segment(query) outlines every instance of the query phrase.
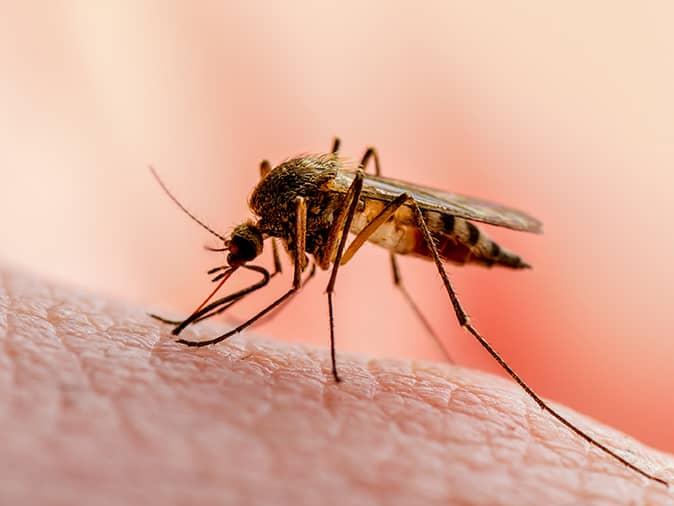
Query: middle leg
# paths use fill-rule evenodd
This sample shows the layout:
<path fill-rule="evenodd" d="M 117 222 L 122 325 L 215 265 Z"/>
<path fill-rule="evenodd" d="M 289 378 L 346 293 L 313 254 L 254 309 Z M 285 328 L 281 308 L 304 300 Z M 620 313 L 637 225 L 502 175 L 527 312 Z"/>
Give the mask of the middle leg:
<path fill-rule="evenodd" d="M 326 290 L 328 298 L 330 333 L 330 342 L 332 373 L 336 383 L 341 381 L 337 371 L 336 363 L 333 298 L 335 284 L 337 275 L 353 218 L 355 214 L 362 188 L 364 176 L 362 170 L 358 169 L 355 177 L 345 196 L 341 211 L 332 225 L 325 250 L 322 255 L 321 261 L 325 263 L 332 260 L 333 264 L 330 278 Z"/>

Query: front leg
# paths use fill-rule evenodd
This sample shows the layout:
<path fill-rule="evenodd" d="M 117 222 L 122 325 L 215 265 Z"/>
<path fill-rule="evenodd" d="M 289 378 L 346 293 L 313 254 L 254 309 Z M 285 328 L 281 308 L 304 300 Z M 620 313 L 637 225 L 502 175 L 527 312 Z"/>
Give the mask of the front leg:
<path fill-rule="evenodd" d="M 336 362 L 334 322 L 333 296 L 337 273 L 339 268 L 351 225 L 357 206 L 362 189 L 364 173 L 359 169 L 346 195 L 340 212 L 337 218 L 331 227 L 326 247 L 324 253 L 323 260 L 328 264 L 332 259 L 333 265 L 329 282 L 326 290 L 328 298 L 330 329 L 330 340 L 332 371 L 333 376 L 336 382 L 341 381 L 337 371 Z"/>
<path fill-rule="evenodd" d="M 302 197 L 298 197 L 295 202 L 296 206 L 296 210 L 294 238 L 293 243 L 295 247 L 294 252 L 294 268 L 293 285 L 287 292 L 252 317 L 235 328 L 215 338 L 204 341 L 193 341 L 181 339 L 176 342 L 193 347 L 201 347 L 216 344 L 240 332 L 251 325 L 271 311 L 286 301 L 300 289 L 302 285 L 302 280 L 301 275 L 304 268 L 304 263 L 306 256 L 305 246 L 306 242 L 306 227 L 307 213 L 306 200 Z"/>

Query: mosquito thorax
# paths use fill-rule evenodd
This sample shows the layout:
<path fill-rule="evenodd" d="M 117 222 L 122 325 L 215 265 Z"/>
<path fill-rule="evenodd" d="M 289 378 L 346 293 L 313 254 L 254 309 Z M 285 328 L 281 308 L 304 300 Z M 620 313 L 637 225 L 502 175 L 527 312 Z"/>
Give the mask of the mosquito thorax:
<path fill-rule="evenodd" d="M 263 237 L 261 232 L 258 227 L 251 223 L 244 223 L 236 227 L 231 234 L 228 241 L 227 246 L 229 252 L 227 261 L 230 266 L 236 266 L 241 265 L 254 259 L 262 253 L 263 247 Z"/>
<path fill-rule="evenodd" d="M 327 185 L 335 176 L 341 164 L 335 154 L 309 155 L 289 160 L 273 168 L 256 186 L 249 199 L 249 207 L 259 218 L 256 224 L 266 236 L 278 237 L 285 241 L 290 247 L 294 241 L 295 225 L 296 201 L 298 197 L 303 197 L 307 204 L 307 252 L 313 254 L 318 253 L 327 239 L 329 229 L 344 196 L 338 194 L 334 194 L 327 190 Z"/>

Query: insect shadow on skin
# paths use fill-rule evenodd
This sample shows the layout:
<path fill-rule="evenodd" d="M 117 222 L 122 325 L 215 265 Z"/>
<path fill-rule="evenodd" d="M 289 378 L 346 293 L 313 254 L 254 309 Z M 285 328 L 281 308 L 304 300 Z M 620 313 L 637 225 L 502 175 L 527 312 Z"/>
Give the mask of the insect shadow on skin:
<path fill-rule="evenodd" d="M 237 226 L 228 237 L 218 234 L 186 209 L 172 194 L 151 166 L 152 173 L 167 195 L 193 220 L 223 242 L 223 248 L 208 248 L 214 251 L 227 253 L 226 263 L 207 271 L 216 286 L 206 299 L 184 320 L 177 321 L 151 315 L 162 322 L 175 325 L 172 334 L 179 335 L 187 326 L 223 313 L 250 294 L 266 286 L 282 269 L 277 241 L 283 244 L 293 263 L 293 283 L 286 292 L 260 311 L 228 332 L 205 341 L 177 340 L 184 345 L 198 347 L 216 344 L 244 330 L 289 300 L 314 276 L 316 269 L 331 270 L 327 288 L 332 374 L 336 382 L 341 382 L 336 363 L 333 294 L 340 266 L 347 263 L 367 241 L 388 249 L 394 283 L 447 358 L 452 361 L 445 347 L 403 284 L 396 258 L 398 254 L 419 256 L 434 262 L 460 326 L 468 331 L 506 372 L 541 408 L 587 442 L 644 477 L 668 486 L 667 482 L 633 464 L 579 428 L 556 411 L 527 385 L 471 323 L 446 273 L 443 260 L 458 264 L 476 263 L 487 267 L 498 266 L 514 269 L 530 268 L 521 258 L 488 238 L 473 222 L 480 222 L 521 231 L 541 232 L 541 222 L 520 211 L 476 198 L 442 191 L 382 176 L 377 151 L 369 147 L 354 171 L 338 155 L 341 141 L 336 137 L 330 153 L 297 157 L 284 162 L 273 169 L 266 159 L 260 166 L 261 178 L 249 198 L 249 207 L 256 217 Z M 226 282 L 239 269 L 246 269 L 261 275 L 257 282 L 228 295 L 211 301 Z M 249 264 L 262 253 L 266 239 L 271 239 L 274 266 L 271 274 L 265 267 Z M 374 166 L 374 174 L 365 173 L 371 161 Z M 346 248 L 349 233 L 356 235 Z"/>

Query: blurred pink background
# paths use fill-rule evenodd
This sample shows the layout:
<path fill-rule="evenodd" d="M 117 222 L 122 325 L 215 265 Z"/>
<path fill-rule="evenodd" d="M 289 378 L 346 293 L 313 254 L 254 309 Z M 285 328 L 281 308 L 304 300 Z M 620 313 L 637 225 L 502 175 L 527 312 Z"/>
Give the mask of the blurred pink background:
<path fill-rule="evenodd" d="M 674 284 L 674 235 L 669 231 L 674 213 L 674 41 L 671 30 L 674 4 L 664 2 L 632 8 L 609 2 L 542 3 L 533 0 L 521 2 L 424 3 L 382 2 L 366 6 L 359 2 L 197 2 L 2 2 L 0 25 L 0 171 L 0 258 L 26 269 L 145 305 L 173 316 L 187 315 L 211 288 L 204 272 L 222 258 L 201 248 L 214 240 L 179 212 L 150 177 L 145 164 L 153 163 L 180 199 L 211 226 L 224 232 L 247 217 L 246 197 L 258 179 L 258 163 L 264 156 L 275 163 L 298 153 L 327 151 L 335 133 L 343 138 L 343 154 L 357 160 L 368 144 L 379 148 L 384 174 L 498 201 L 524 209 L 544 221 L 545 235 L 536 236 L 491 228 L 488 232 L 535 267 L 527 272 L 450 267 L 451 275 L 472 317 L 501 353 L 541 394 L 592 415 L 662 449 L 673 451 L 674 312 L 670 306 Z M 338 349 L 382 356 L 439 359 L 439 354 L 392 285 L 386 253 L 372 245 L 341 271 L 337 286 Z M 409 286 L 460 363 L 496 372 L 498 368 L 471 338 L 458 329 L 432 263 L 403 258 L 402 267 Z M 256 329 L 256 333 L 328 346 L 324 273 L 272 322 Z M 236 309 L 234 316 L 241 319 L 286 289 L 290 274 Z"/>

